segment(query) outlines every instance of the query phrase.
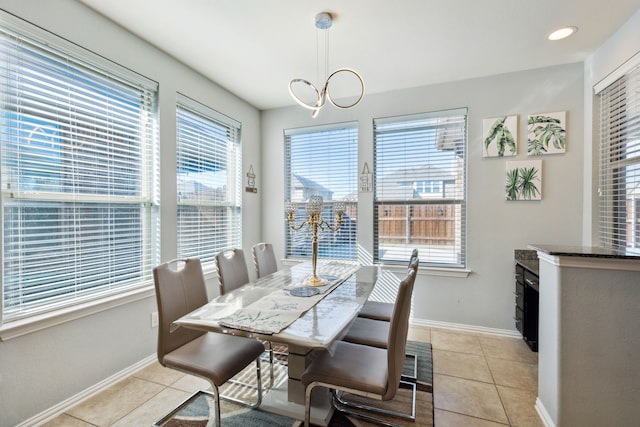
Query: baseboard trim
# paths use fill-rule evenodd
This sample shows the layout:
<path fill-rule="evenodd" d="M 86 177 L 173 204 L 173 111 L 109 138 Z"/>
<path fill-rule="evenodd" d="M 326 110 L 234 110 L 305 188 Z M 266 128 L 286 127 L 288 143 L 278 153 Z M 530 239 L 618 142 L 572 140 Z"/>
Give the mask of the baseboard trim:
<path fill-rule="evenodd" d="M 522 338 L 519 332 L 515 331 L 493 328 L 471 325 L 437 321 L 422 319 L 411 319 L 410 323 L 415 326 L 423 326 L 433 328 L 439 328 L 465 332 L 479 333 L 497 336 L 515 338 Z"/>
<path fill-rule="evenodd" d="M 546 427 L 556 427 L 554 423 L 546 409 L 542 403 L 539 398 L 536 398 L 535 408 L 538 415 L 541 420 L 545 426 Z"/>
<path fill-rule="evenodd" d="M 155 353 L 140 361 L 95 384 L 71 397 L 38 414 L 35 416 L 15 426 L 16 427 L 28 427 L 37 426 L 49 421 L 60 415 L 71 408 L 92 397 L 103 391 L 109 387 L 139 371 L 158 359 Z"/>

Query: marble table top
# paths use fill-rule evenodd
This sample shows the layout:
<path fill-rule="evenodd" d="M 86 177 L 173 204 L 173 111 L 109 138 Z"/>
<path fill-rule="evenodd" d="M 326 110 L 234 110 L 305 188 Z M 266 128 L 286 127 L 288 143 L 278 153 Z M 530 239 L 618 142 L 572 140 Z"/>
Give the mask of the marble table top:
<path fill-rule="evenodd" d="M 305 263 L 281 270 L 213 299 L 206 305 L 173 322 L 176 327 L 184 327 L 258 338 L 308 348 L 328 348 L 334 340 L 340 338 L 366 301 L 380 275 L 380 268 L 376 266 L 361 266 L 350 276 L 291 324 L 279 333 L 267 334 L 260 332 L 231 328 L 218 321 L 237 311 L 249 306 L 264 297 L 303 280 L 311 272 L 310 263 Z M 322 274 L 323 270 L 330 267 L 333 272 L 336 266 L 318 263 L 318 275 Z"/>

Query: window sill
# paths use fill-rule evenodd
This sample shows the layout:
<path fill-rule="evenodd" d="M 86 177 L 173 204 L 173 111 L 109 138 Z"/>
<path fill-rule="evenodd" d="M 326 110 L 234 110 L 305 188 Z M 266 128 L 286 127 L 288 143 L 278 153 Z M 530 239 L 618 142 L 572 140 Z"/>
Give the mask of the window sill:
<path fill-rule="evenodd" d="M 431 276 L 440 276 L 449 277 L 466 278 L 473 272 L 469 269 L 456 268 L 438 267 L 429 267 L 420 265 L 418 269 L 418 275 Z M 396 273 L 406 273 L 407 269 L 407 265 L 387 264 L 380 264 L 382 269 Z"/>
<path fill-rule="evenodd" d="M 440 267 L 432 267 L 420 266 L 418 270 L 418 275 L 431 276 L 440 276 L 447 277 L 466 278 L 473 272 L 469 269 Z M 396 273 L 404 274 L 407 270 L 407 266 L 404 264 L 384 264 L 378 264 L 382 269 Z M 295 259 L 290 258 L 281 260 L 284 265 L 294 265 L 310 260 L 304 259 Z M 352 260 L 347 262 L 353 262 Z"/>
<path fill-rule="evenodd" d="M 153 285 L 147 286 L 121 294 L 69 307 L 59 310 L 9 322 L 0 326 L 0 341 L 5 341 L 54 326 L 132 302 L 154 296 L 155 292 Z"/>

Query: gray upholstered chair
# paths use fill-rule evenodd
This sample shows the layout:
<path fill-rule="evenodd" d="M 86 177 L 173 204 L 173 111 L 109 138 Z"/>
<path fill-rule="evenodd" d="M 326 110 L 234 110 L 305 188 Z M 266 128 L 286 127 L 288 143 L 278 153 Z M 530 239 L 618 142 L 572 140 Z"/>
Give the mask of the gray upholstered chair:
<path fill-rule="evenodd" d="M 252 254 L 256 272 L 257 279 L 277 271 L 278 267 L 277 262 L 272 244 L 263 242 L 255 244 L 252 248 Z"/>
<path fill-rule="evenodd" d="M 348 329 L 342 340 L 348 342 L 380 348 L 387 348 L 388 342 L 388 336 L 390 328 L 390 321 L 378 320 L 368 318 L 358 317 L 351 323 Z M 405 375 L 402 379 L 414 381 L 417 381 L 417 355 L 413 354 L 405 354 L 413 359 L 413 375 Z M 409 270 L 413 270 L 416 275 L 420 259 L 416 256 L 411 262 L 409 266 Z M 396 304 L 388 303 L 394 308 Z"/>
<path fill-rule="evenodd" d="M 215 259 L 218 274 L 220 295 L 230 292 L 250 282 L 249 277 L 248 270 L 244 255 L 244 250 L 235 248 L 233 249 L 226 249 L 216 254 Z M 274 355 L 273 346 L 270 341 L 264 341 L 270 365 L 270 387 L 274 386 L 275 377 L 274 364 Z"/>
<path fill-rule="evenodd" d="M 261 404 L 262 394 L 260 363 L 259 357 L 264 351 L 264 345 L 257 340 L 231 335 L 181 328 L 171 331 L 171 326 L 174 321 L 207 303 L 206 289 L 201 265 L 199 259 L 188 259 L 180 261 L 176 260 L 159 265 L 153 271 L 159 319 L 159 326 L 157 352 L 159 363 L 163 366 L 201 377 L 209 381 L 212 387 L 213 393 L 199 391 L 153 425 L 161 425 L 186 405 L 200 393 L 207 393 L 212 395 L 215 401 L 215 411 L 216 425 L 220 427 L 220 398 L 230 400 L 252 407 L 257 407 Z M 256 377 L 257 401 L 253 403 L 243 401 L 233 398 L 222 396 L 219 391 L 219 387 L 243 370 L 254 360 L 256 364 Z M 174 269 L 169 265 L 184 261 L 182 269 Z"/>
<path fill-rule="evenodd" d="M 368 300 L 363 306 L 358 315 L 359 317 L 378 320 L 389 321 L 393 310 L 393 303 L 373 301 Z M 414 260 L 418 258 L 418 249 L 413 249 L 409 262 L 409 269 L 414 264 Z M 417 264 L 415 264 L 416 268 L 417 270 Z"/>
<path fill-rule="evenodd" d="M 381 348 L 387 348 L 388 342 L 388 334 L 390 326 L 390 322 L 365 318 L 356 318 L 349 327 L 348 330 L 342 339 L 344 341 Z"/>
<path fill-rule="evenodd" d="M 263 242 L 255 244 L 252 248 L 252 255 L 256 272 L 256 275 L 258 279 L 278 271 L 278 267 L 274 249 L 272 244 Z M 272 352 L 270 355 L 270 361 L 274 363 L 274 355 L 287 356 L 289 353 L 282 351 L 275 351 L 272 347 L 272 343 L 267 342 L 267 351 Z"/>
<path fill-rule="evenodd" d="M 234 248 L 232 249 L 226 249 L 216 254 L 215 259 L 218 274 L 220 294 L 222 295 L 249 283 L 249 278 L 247 265 L 245 260 L 244 251 L 241 249 Z"/>
<path fill-rule="evenodd" d="M 330 389 L 332 394 L 332 402 L 336 409 L 380 423 L 385 422 L 375 417 L 376 413 L 415 420 L 415 409 L 416 387 L 415 383 L 402 382 L 401 376 L 404 360 L 412 293 L 416 274 L 413 269 L 409 269 L 407 274 L 400 284 L 389 326 L 387 348 L 379 348 L 337 340 L 330 350 L 321 351 L 301 376 L 301 381 L 305 386 L 305 426 L 309 426 L 311 393 L 315 387 L 320 386 Z M 394 412 L 369 406 L 358 404 L 358 410 L 352 410 L 347 401 L 343 400 L 341 396 L 343 392 L 387 402 L 394 398 L 401 383 L 412 389 L 413 399 L 411 414 Z"/>

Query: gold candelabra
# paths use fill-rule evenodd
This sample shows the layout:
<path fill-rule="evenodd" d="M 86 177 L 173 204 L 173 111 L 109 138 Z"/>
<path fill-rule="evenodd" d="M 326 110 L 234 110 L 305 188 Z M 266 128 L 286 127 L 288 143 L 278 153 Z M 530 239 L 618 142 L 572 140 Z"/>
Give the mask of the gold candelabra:
<path fill-rule="evenodd" d="M 336 215 L 336 220 L 333 226 L 323 219 L 321 215 L 323 206 L 323 196 L 315 195 L 310 197 L 306 207 L 306 212 L 309 218 L 298 225 L 294 225 L 294 214 L 297 210 L 297 206 L 293 202 L 288 202 L 285 209 L 291 230 L 296 231 L 302 229 L 306 224 L 312 232 L 312 275 L 305 283 L 306 286 L 322 286 L 327 283 L 316 275 L 318 248 L 318 230 L 329 230 L 335 232 L 339 231 L 342 221 L 342 217 L 345 210 L 345 203 L 338 202 L 334 204 L 334 211 Z"/>

